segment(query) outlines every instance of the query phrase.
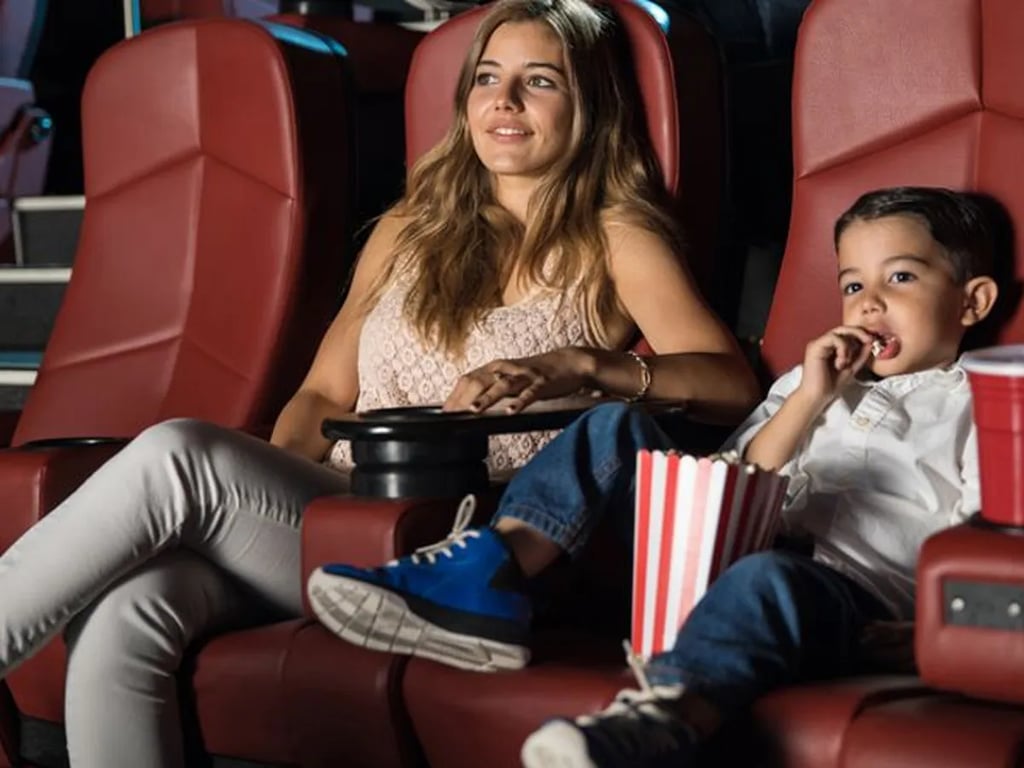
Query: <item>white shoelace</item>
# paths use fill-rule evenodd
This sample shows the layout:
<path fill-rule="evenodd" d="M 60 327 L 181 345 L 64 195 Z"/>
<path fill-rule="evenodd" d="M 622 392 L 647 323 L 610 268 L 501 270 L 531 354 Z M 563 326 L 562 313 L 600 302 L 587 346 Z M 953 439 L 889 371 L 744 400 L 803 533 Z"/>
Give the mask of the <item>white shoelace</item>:
<path fill-rule="evenodd" d="M 624 641 L 627 662 L 641 688 L 621 690 L 607 708 L 596 714 L 578 717 L 575 722 L 579 727 L 591 729 L 589 739 L 596 739 L 595 746 L 607 755 L 612 764 L 631 765 L 634 760 L 674 754 L 680 747 L 683 734 L 687 732 L 686 726 L 676 718 L 667 704 L 682 693 L 683 687 L 679 685 L 664 686 L 651 685 L 640 657 L 635 654 L 629 642 Z"/>
<path fill-rule="evenodd" d="M 438 542 L 416 549 L 409 558 L 413 564 L 419 564 L 424 560 L 429 564 L 434 564 L 439 556 L 443 555 L 449 558 L 454 556 L 453 547 L 459 547 L 465 549 L 467 538 L 478 538 L 481 533 L 477 530 L 465 530 L 473 517 L 476 507 L 476 498 L 472 493 L 462 499 L 456 513 L 452 529 L 446 538 Z M 391 560 L 387 566 L 394 566 L 399 564 L 400 560 Z"/>
<path fill-rule="evenodd" d="M 594 714 L 577 717 L 576 722 L 582 726 L 588 726 L 611 717 L 623 717 L 635 719 L 646 717 L 663 722 L 673 720 L 673 715 L 663 706 L 663 702 L 679 697 L 684 689 L 681 685 L 660 686 L 650 685 L 641 657 L 635 653 L 629 641 L 624 639 L 623 644 L 626 655 L 626 661 L 640 687 L 639 689 L 624 689 L 617 694 L 614 701 L 602 711 Z"/>

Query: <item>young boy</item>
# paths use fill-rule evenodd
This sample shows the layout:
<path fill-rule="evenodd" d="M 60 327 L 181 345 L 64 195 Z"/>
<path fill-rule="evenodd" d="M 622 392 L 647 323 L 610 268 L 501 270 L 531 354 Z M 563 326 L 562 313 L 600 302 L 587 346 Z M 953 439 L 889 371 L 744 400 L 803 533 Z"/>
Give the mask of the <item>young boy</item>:
<path fill-rule="evenodd" d="M 602 714 L 548 723 L 527 740 L 522 753 L 526 766 L 686 766 L 698 742 L 769 690 L 803 680 L 841 675 L 857 668 L 861 632 L 874 622 L 912 620 L 915 563 L 921 543 L 929 534 L 964 519 L 979 508 L 976 449 L 968 382 L 957 360 L 964 332 L 988 316 L 998 295 L 992 272 L 992 244 L 981 210 L 969 197 L 943 189 L 897 188 L 864 194 L 835 224 L 843 323 L 807 345 L 803 364 L 777 379 L 768 396 L 726 444 L 752 462 L 790 476 L 784 513 L 787 525 L 808 535 L 814 543 L 813 557 L 777 550 L 743 558 L 719 577 L 680 629 L 674 649 L 653 658 L 644 670 L 632 659 L 642 690 L 624 692 Z M 490 529 L 466 530 L 464 513 L 449 538 L 419 554 L 373 571 L 327 565 L 310 578 L 310 596 L 319 618 L 342 637 L 372 647 L 386 647 L 473 669 L 509 668 L 525 664 L 530 608 L 521 579 L 536 572 L 561 551 L 577 554 L 601 514 L 630 514 L 637 448 L 670 448 L 670 443 L 640 410 L 613 406 L 594 409 L 565 431 L 515 477 L 501 500 L 496 522 Z"/>

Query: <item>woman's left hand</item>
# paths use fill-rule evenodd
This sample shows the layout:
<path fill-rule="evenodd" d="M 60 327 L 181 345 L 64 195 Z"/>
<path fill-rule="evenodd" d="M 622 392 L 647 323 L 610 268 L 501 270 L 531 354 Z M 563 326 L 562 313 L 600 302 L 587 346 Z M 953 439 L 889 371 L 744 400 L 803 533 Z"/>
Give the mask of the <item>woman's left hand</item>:
<path fill-rule="evenodd" d="M 575 394 L 586 386 L 592 362 L 586 350 L 575 348 L 565 348 L 526 358 L 495 360 L 460 376 L 443 406 L 446 411 L 466 410 L 476 412 L 485 411 L 501 401 L 504 412 L 516 413 L 535 401 L 563 397 Z"/>

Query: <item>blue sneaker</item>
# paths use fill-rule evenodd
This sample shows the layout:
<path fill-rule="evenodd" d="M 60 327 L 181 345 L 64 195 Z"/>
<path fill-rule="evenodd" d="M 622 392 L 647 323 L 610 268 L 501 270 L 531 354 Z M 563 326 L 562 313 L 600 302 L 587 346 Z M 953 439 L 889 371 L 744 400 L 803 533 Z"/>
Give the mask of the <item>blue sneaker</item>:
<path fill-rule="evenodd" d="M 524 768 L 685 768 L 694 764 L 696 748 L 695 734 L 674 711 L 673 705 L 682 693 L 682 686 L 652 686 L 627 646 L 627 657 L 641 688 L 620 691 L 611 705 L 599 713 L 568 719 L 550 720 L 527 738 L 520 751 Z"/>
<path fill-rule="evenodd" d="M 365 569 L 339 564 L 323 565 L 310 576 L 306 589 L 316 617 L 331 631 L 347 641 L 376 650 L 420 656 L 463 669 L 489 671 L 523 668 L 529 660 L 527 642 L 533 610 L 519 566 L 499 535 L 490 528 L 466 530 L 475 508 L 475 497 L 467 496 L 460 505 L 452 530 L 446 539 L 379 568 Z"/>

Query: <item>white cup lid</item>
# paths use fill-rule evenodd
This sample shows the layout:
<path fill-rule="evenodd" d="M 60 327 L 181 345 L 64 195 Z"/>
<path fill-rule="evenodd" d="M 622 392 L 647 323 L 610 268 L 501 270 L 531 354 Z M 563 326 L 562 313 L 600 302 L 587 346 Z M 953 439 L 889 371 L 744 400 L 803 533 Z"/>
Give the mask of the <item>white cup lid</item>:
<path fill-rule="evenodd" d="M 1020 377 L 1024 377 L 1024 344 L 1016 344 L 984 348 L 966 353 L 962 356 L 962 365 L 968 371 L 986 375 Z"/>

